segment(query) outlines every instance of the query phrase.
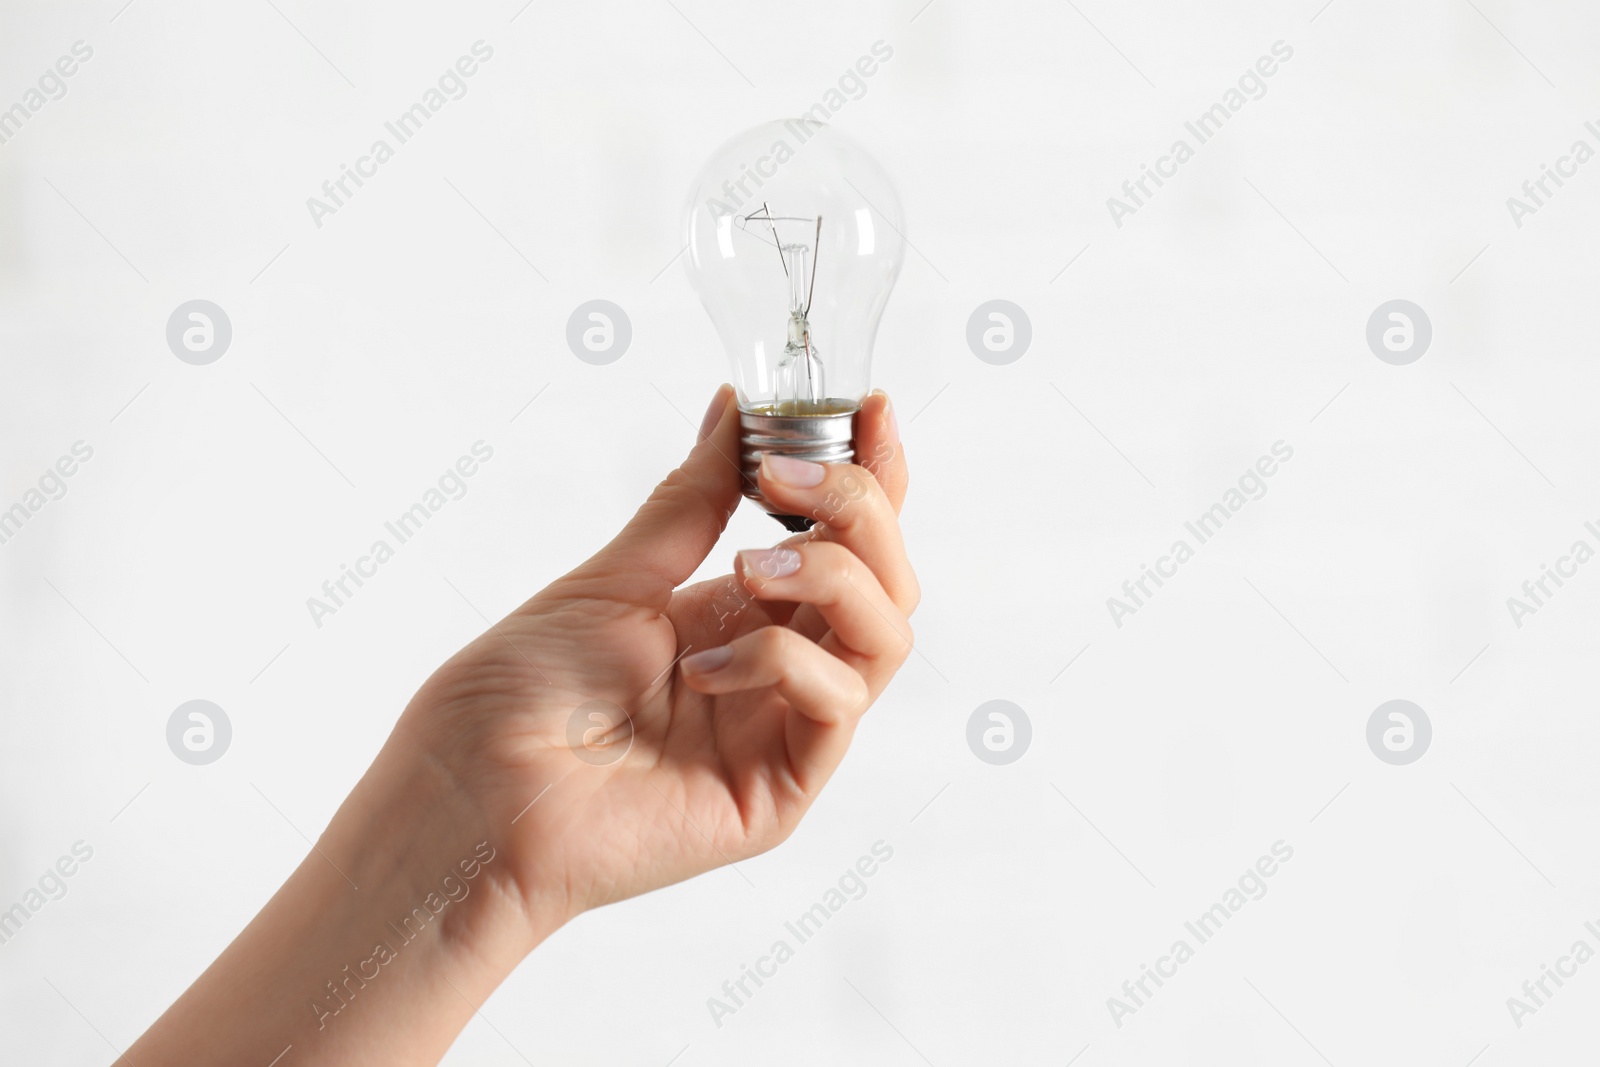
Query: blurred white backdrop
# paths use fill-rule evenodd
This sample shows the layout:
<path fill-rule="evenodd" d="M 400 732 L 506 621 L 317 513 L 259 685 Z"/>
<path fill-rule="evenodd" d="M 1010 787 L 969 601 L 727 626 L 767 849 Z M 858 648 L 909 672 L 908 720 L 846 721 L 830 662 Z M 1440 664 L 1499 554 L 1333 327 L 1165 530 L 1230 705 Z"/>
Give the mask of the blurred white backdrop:
<path fill-rule="evenodd" d="M 686 449 L 724 359 L 676 260 L 687 186 L 709 151 L 747 126 L 810 108 L 881 40 L 893 53 L 833 119 L 896 177 L 914 246 L 877 338 L 875 380 L 895 398 L 914 476 L 904 526 L 924 587 L 918 651 L 866 721 L 842 770 L 789 844 L 752 862 L 585 916 L 549 940 L 483 1008 L 445 1062 L 616 1064 L 1535 1064 L 1592 1051 L 1600 967 L 1584 967 L 1520 1018 L 1506 1004 L 1600 922 L 1594 685 L 1600 567 L 1583 567 L 1519 621 L 1506 604 L 1598 521 L 1593 321 L 1600 164 L 1577 166 L 1519 221 L 1506 203 L 1583 140 L 1600 149 L 1599 9 L 1572 0 L 1178 4 L 890 2 L 752 6 L 711 0 L 418 3 L 9 2 L 0 4 L 0 108 L 24 105 L 0 146 L 0 501 L 29 515 L 0 547 L 0 911 L 22 902 L 77 841 L 93 853 L 0 947 L 0 1060 L 37 1065 L 110 1062 L 199 974 L 295 867 L 426 674 L 484 625 L 511 608 L 602 543 Z M 306 602 L 479 439 L 495 450 L 468 488 L 319 629 Z M 879 840 L 894 857 L 746 1006 L 717 1026 L 706 1003 Z M 453 98 L 320 227 L 305 206 L 479 40 L 493 52 Z M 1120 627 L 1107 605 L 1280 440 L 1294 455 Z M 1279 840 L 1294 856 L 1132 1015 L 1107 1005 L 1135 980 Z M 593 367 L 566 348 L 567 316 L 593 298 L 625 308 L 634 336 L 621 360 Z M 233 724 L 224 757 L 192 767 L 167 748 L 167 717 L 189 699 L 215 701 Z M 190 366 L 167 347 L 167 318 L 196 298 L 224 309 L 233 335 L 220 360 Z M 1024 709 L 1033 737 L 1021 759 L 994 767 L 968 749 L 968 717 L 996 698 Z M 1391 698 L 1422 707 L 1433 734 L 1420 760 L 1392 766 L 1368 748 L 1368 717 Z M 1396 298 L 1424 309 L 1433 335 L 1420 360 L 1391 366 L 1367 345 L 1368 317 Z M 995 298 L 1024 309 L 1032 344 L 1006 366 L 980 361 L 966 342 L 969 315 Z M 1281 42 L 1289 57 L 1204 145 L 1187 130 Z M 1183 137 L 1197 150 L 1128 216 L 1106 204 Z M 781 531 L 747 504 L 703 573 Z M 92 451 L 53 500 L 27 494 L 78 441 Z M 46 74 L 81 41 L 93 54 L 59 82 Z"/>

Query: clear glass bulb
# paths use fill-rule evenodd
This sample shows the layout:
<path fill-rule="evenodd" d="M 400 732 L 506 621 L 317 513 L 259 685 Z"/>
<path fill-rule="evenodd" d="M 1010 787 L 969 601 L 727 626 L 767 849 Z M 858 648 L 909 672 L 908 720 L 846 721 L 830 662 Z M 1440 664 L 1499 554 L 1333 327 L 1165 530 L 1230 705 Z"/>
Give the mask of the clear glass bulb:
<path fill-rule="evenodd" d="M 903 261 L 905 245 L 899 198 L 879 164 L 856 143 L 821 122 L 802 118 L 769 122 L 737 136 L 718 148 L 697 177 L 686 212 L 687 267 L 690 280 L 723 342 L 743 419 L 745 452 L 778 451 L 824 461 L 849 461 L 847 420 L 841 429 L 836 420 L 853 414 L 869 390 L 872 349 L 879 321 Z M 832 426 L 795 421 L 829 419 Z"/>

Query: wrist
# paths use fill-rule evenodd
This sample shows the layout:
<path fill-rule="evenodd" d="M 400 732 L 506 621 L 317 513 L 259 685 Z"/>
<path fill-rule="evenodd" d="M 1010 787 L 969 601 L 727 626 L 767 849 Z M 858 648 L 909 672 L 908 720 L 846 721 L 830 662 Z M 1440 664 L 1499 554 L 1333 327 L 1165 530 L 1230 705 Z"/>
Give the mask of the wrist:
<path fill-rule="evenodd" d="M 431 759 L 406 757 L 392 742 L 368 771 L 288 881 L 196 984 L 129 1051 L 129 1060 L 202 1065 L 273 1061 L 292 1047 L 297 1065 L 431 1064 L 438 1061 L 479 1006 L 532 948 L 560 924 L 530 909 L 510 871 L 509 850 L 472 800 Z"/>
<path fill-rule="evenodd" d="M 353 869 L 338 881 L 348 892 L 353 881 L 365 901 L 361 910 L 374 934 L 413 945 L 425 930 L 456 963 L 491 982 L 489 990 L 568 918 L 557 906 L 530 893 L 519 878 L 507 827 L 497 826 L 470 791 L 428 753 L 400 743 L 392 738 L 337 813 L 318 846 L 332 860 L 348 855 Z M 387 911 L 373 912 L 371 906 L 381 902 Z"/>

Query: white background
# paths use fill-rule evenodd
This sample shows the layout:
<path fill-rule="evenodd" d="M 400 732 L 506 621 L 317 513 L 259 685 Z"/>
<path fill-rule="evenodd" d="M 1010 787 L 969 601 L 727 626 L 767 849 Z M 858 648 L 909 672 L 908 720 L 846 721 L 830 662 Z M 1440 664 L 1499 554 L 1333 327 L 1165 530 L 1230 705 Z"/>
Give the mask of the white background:
<path fill-rule="evenodd" d="M 6 2 L 0 14 L 0 107 L 11 105 L 78 39 L 95 55 L 0 154 L 0 509 L 81 438 L 95 455 L 0 553 L 0 908 L 10 907 L 79 838 L 95 855 L 0 953 L 0 1060 L 38 1065 L 107 1062 L 138 1035 L 235 935 L 294 867 L 424 677 L 483 624 L 539 589 L 606 539 L 683 452 L 724 367 L 717 342 L 675 259 L 685 192 L 705 156 L 734 132 L 811 106 L 879 39 L 895 54 L 835 119 L 896 177 L 914 246 L 879 332 L 875 381 L 895 397 L 914 474 L 903 523 L 924 587 L 915 654 L 867 720 L 844 767 L 791 843 L 753 862 L 580 918 L 541 947 L 468 1025 L 448 1064 L 636 1063 L 1527 1065 L 1570 1061 L 1593 1048 L 1600 963 L 1591 964 L 1518 1030 L 1504 1002 L 1600 919 L 1593 663 L 1600 565 L 1590 565 L 1518 629 L 1505 602 L 1600 518 L 1593 484 L 1598 161 L 1516 228 L 1505 202 L 1600 118 L 1599 11 L 1578 2 L 964 3 L 733 4 L 708 0 L 420 4 Z M 495 458 L 348 606 L 317 630 L 304 603 L 479 438 Z M 337 215 L 315 227 L 304 203 L 480 38 L 495 56 Z M 880 838 L 895 857 L 744 1009 L 718 1029 L 705 1004 Z M 1147 1006 L 1116 1028 L 1105 1004 L 1280 838 L 1295 857 Z M 1138 614 L 1114 626 L 1105 602 L 1280 439 L 1295 456 Z M 1105 204 L 1280 39 L 1295 50 L 1267 87 L 1120 229 Z M 1392 697 L 1417 701 L 1433 720 L 1432 748 L 1409 767 L 1380 763 L 1365 743 L 1367 716 Z M 192 768 L 166 748 L 168 714 L 195 697 L 226 708 L 235 737 L 220 763 Z M 567 315 L 596 297 L 626 308 L 634 342 L 615 365 L 588 366 L 565 347 Z M 218 363 L 186 366 L 165 345 L 168 314 L 195 297 L 225 308 L 235 337 Z M 1033 746 L 1007 768 L 980 763 L 964 740 L 972 709 L 1003 697 L 1029 713 Z M 1435 337 L 1420 362 L 1390 367 L 1366 347 L 1367 316 L 1395 297 L 1425 308 Z M 979 362 L 964 340 L 968 315 L 994 297 L 1028 311 L 1033 346 L 1008 367 Z M 781 532 L 747 505 L 704 572 Z"/>

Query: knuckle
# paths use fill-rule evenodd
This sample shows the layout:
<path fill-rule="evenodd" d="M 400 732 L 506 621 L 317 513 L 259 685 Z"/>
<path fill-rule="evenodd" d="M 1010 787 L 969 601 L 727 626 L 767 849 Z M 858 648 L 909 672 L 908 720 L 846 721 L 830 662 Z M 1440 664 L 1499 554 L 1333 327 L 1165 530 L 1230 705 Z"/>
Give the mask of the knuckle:
<path fill-rule="evenodd" d="M 842 481 L 847 480 L 858 483 L 864 487 L 867 483 L 876 484 L 876 479 L 870 467 L 858 463 L 836 464 L 837 472 L 836 476 Z"/>
<path fill-rule="evenodd" d="M 791 639 L 796 635 L 785 627 L 770 625 L 757 632 L 757 655 L 761 658 L 785 661 L 789 658 L 786 653 L 792 648 Z"/>
<path fill-rule="evenodd" d="M 663 505 L 692 504 L 710 506 L 716 503 L 705 485 L 698 479 L 682 467 L 673 469 L 657 486 L 650 499 Z M 710 507 L 714 511 L 721 507 Z"/>
<path fill-rule="evenodd" d="M 858 572 L 862 565 L 858 557 L 847 547 L 836 542 L 818 541 L 809 546 L 807 550 L 821 575 L 826 589 L 836 597 L 843 594 L 847 587 L 855 583 Z"/>
<path fill-rule="evenodd" d="M 824 540 L 815 540 L 799 548 L 808 564 L 818 568 L 831 570 L 837 567 L 841 553 L 849 552 L 844 546 L 834 541 Z"/>
<path fill-rule="evenodd" d="M 875 476 L 868 468 L 853 464 L 834 464 L 822 486 L 824 494 L 816 510 L 823 521 L 832 526 L 843 528 L 864 520 L 879 502 L 886 503 L 887 499 Z"/>
<path fill-rule="evenodd" d="M 886 440 L 879 440 L 872 454 L 860 464 L 876 478 L 886 473 L 892 475 L 896 467 L 903 468 L 904 463 L 901 451 L 896 444 Z"/>
<path fill-rule="evenodd" d="M 673 469 L 658 484 L 655 495 L 660 496 L 669 496 L 677 493 L 691 485 L 692 479 L 682 466 Z"/>
<path fill-rule="evenodd" d="M 853 691 L 852 695 L 851 710 L 858 716 L 865 713 L 872 703 L 872 696 L 870 688 L 865 678 L 859 674 L 855 674 L 851 687 Z"/>

